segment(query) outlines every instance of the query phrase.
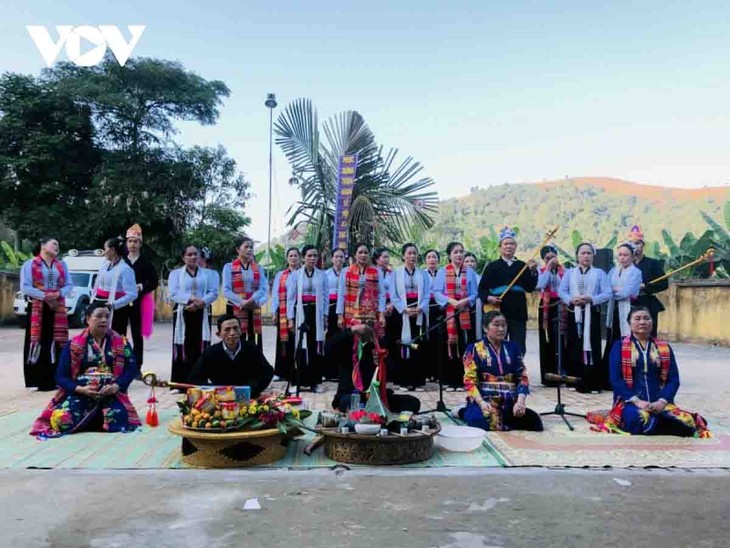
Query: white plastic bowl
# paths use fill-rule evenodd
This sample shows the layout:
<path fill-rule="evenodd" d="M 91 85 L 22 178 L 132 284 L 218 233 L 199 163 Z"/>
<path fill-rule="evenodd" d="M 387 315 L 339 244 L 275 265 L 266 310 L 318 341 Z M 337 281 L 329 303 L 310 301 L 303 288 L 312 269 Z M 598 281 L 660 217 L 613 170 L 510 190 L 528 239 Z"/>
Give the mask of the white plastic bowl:
<path fill-rule="evenodd" d="M 381 424 L 365 424 L 357 423 L 354 425 L 356 433 L 361 434 L 378 434 L 381 429 Z"/>
<path fill-rule="evenodd" d="M 448 425 L 442 427 L 440 432 L 436 435 L 435 440 L 437 445 L 447 451 L 462 452 L 470 452 L 479 448 L 483 441 L 486 433 L 483 429 L 465 426 Z"/>

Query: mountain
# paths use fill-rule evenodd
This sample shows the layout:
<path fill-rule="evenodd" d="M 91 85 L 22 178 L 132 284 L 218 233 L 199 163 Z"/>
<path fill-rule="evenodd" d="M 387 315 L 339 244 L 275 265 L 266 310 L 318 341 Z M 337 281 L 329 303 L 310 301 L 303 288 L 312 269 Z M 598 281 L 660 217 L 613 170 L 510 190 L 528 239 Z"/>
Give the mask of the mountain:
<path fill-rule="evenodd" d="M 701 215 L 702 211 L 724 225 L 723 207 L 730 198 L 730 187 L 710 187 L 691 189 L 646 185 L 605 177 L 580 177 L 561 180 L 536 183 L 494 185 L 487 188 L 472 187 L 469 195 L 441 202 L 435 224 L 424 237 L 425 241 L 437 243 L 442 250 L 449 240 L 463 241 L 467 249 L 476 246 L 480 237 L 490 235 L 492 229 L 497 231 L 506 224 L 513 227 L 519 227 L 518 247 L 524 252 L 533 249 L 541 243 L 548 229 L 559 226 L 555 242 L 565 249 L 572 249 L 572 231 L 576 230 L 587 240 L 601 247 L 616 235 L 621 242 L 632 225 L 640 225 L 648 242 L 657 241 L 664 250 L 662 229 L 666 229 L 676 240 L 688 232 L 694 232 L 698 236 L 709 228 Z"/>

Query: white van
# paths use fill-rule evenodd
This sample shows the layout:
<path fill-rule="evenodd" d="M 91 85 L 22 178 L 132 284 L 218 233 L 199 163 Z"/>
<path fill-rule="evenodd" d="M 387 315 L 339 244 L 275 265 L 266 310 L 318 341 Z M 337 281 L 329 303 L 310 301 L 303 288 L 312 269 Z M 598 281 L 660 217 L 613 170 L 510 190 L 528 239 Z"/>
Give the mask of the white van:
<path fill-rule="evenodd" d="M 95 250 L 70 250 L 62 259 L 66 262 L 74 288 L 66 300 L 67 313 L 69 317 L 69 326 L 74 327 L 82 327 L 85 323 L 84 317 L 86 308 L 90 302 L 90 298 L 96 278 L 97 272 L 104 262 L 103 249 Z M 27 321 L 27 301 L 25 295 L 20 291 L 15 295 L 14 306 L 14 312 L 21 327 L 25 328 Z"/>

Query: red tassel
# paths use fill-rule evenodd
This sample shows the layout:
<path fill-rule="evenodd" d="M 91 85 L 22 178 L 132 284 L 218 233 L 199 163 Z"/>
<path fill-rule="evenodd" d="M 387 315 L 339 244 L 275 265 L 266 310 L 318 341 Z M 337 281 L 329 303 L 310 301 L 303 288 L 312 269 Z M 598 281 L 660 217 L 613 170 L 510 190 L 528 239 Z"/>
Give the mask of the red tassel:
<path fill-rule="evenodd" d="M 711 278 L 714 273 L 715 271 L 714 255 L 710 255 L 709 275 Z"/>
<path fill-rule="evenodd" d="M 150 396 L 147 401 L 148 405 L 148 410 L 146 416 L 146 424 L 151 427 L 155 427 L 159 426 L 159 419 L 156 407 L 157 400 L 154 391 L 154 387 L 151 387 Z"/>

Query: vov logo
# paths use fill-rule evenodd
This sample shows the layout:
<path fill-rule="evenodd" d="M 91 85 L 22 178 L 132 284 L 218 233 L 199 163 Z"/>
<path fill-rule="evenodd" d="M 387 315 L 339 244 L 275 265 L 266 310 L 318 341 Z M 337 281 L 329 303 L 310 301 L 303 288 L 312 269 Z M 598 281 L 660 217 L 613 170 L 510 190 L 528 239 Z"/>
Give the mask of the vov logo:
<path fill-rule="evenodd" d="M 85 25 L 78 26 L 64 25 L 56 25 L 55 29 L 59 37 L 55 42 L 45 26 L 29 25 L 25 27 L 49 68 L 57 59 L 63 47 L 69 60 L 78 66 L 88 67 L 93 66 L 102 61 L 109 47 L 120 65 L 124 66 L 147 26 L 141 25 L 132 25 L 126 26 L 132 38 L 127 42 L 118 26 L 101 25 L 97 27 Z M 82 53 L 82 38 L 95 46 L 91 49 Z"/>

